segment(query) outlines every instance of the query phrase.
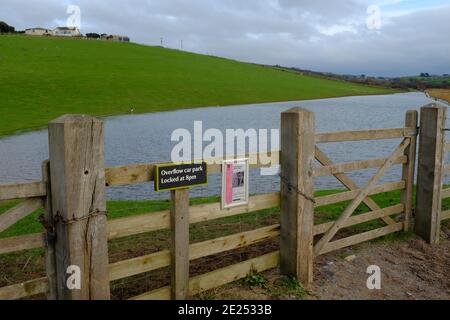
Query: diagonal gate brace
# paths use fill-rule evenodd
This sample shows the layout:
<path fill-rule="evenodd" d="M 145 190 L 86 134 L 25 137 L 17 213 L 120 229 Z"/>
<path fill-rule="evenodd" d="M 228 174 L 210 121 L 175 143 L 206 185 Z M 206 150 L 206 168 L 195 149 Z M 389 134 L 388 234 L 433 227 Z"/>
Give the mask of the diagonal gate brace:
<path fill-rule="evenodd" d="M 387 171 L 391 168 L 394 163 L 396 158 L 400 156 L 410 144 L 410 139 L 405 139 L 387 160 L 377 173 L 367 184 L 359 193 L 358 195 L 346 209 L 340 217 L 334 224 L 330 229 L 319 241 L 314 248 L 315 255 L 319 255 L 325 247 L 343 226 L 347 220 L 359 206 L 367 197 L 371 191 L 377 184 Z"/>
<path fill-rule="evenodd" d="M 351 191 L 359 189 L 355 182 L 344 173 L 338 173 L 333 176 L 339 181 L 347 188 Z M 321 165 L 326 166 L 330 166 L 335 164 L 320 148 L 316 147 L 315 152 L 316 159 Z M 368 206 L 371 211 L 376 211 L 381 209 L 377 204 L 372 198 L 368 197 L 362 202 Z M 382 217 L 384 222 L 389 225 L 395 224 L 395 222 L 392 218 L 388 217 Z"/>

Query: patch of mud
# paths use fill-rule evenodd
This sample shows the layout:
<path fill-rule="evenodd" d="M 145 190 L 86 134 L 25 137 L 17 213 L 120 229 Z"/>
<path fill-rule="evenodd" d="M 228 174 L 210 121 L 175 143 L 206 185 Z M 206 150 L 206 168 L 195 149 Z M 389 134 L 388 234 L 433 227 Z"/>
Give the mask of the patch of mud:
<path fill-rule="evenodd" d="M 444 239 L 440 245 L 429 245 L 422 241 L 414 239 L 407 242 L 396 242 L 385 245 L 364 245 L 358 251 L 350 250 L 342 251 L 332 255 L 328 255 L 318 258 L 315 268 L 316 280 L 312 289 L 313 294 L 321 299 L 377 299 L 400 300 L 422 300 L 426 299 L 441 300 L 450 299 L 450 242 Z M 366 283 L 369 276 L 366 272 L 369 265 L 378 265 L 381 269 L 381 290 L 369 290 Z M 356 254 L 356 259 L 349 262 L 343 258 Z"/>

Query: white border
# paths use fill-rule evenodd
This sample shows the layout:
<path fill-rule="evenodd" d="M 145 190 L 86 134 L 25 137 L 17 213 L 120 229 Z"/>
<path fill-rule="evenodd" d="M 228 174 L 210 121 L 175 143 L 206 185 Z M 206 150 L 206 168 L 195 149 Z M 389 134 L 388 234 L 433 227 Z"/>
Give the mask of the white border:
<path fill-rule="evenodd" d="M 249 202 L 249 177 L 250 173 L 249 168 L 249 158 L 244 158 L 246 159 L 224 160 L 222 162 L 222 181 L 221 204 L 221 210 L 233 208 L 241 206 L 248 206 Z M 245 162 L 245 185 L 246 189 L 245 193 L 245 200 L 227 205 L 225 202 L 226 196 L 226 170 L 224 170 L 227 164 L 235 164 Z"/>

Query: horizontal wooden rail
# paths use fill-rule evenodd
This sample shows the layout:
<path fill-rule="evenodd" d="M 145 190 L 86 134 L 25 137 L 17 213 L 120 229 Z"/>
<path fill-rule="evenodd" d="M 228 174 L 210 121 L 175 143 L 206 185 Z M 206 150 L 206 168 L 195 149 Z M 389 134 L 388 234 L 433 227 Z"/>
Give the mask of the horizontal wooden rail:
<path fill-rule="evenodd" d="M 19 251 L 45 247 L 45 233 L 40 233 L 38 234 L 34 234 L 0 239 L 0 254 L 5 254 Z"/>
<path fill-rule="evenodd" d="M 27 199 L 16 206 L 10 209 L 4 213 L 0 215 L 0 232 L 4 231 L 22 219 L 31 214 L 40 208 L 42 208 L 44 204 L 42 196 L 37 198 L 31 198 Z"/>
<path fill-rule="evenodd" d="M 333 165 L 317 168 L 314 169 L 314 175 L 317 177 L 335 175 L 346 172 L 381 167 L 389 159 L 385 158 L 380 158 L 382 159 L 377 159 L 351 162 Z M 404 164 L 408 162 L 408 159 L 405 155 L 394 160 L 394 165 Z"/>
<path fill-rule="evenodd" d="M 47 293 L 48 289 L 48 281 L 46 277 L 32 280 L 22 283 L 0 288 L 0 300 L 15 300 L 23 298 L 30 297 L 35 295 Z"/>
<path fill-rule="evenodd" d="M 322 133 L 316 134 L 316 143 L 326 143 L 339 142 L 352 141 L 375 140 L 394 139 L 415 136 L 417 135 L 417 128 L 395 128 L 393 129 L 377 129 L 373 130 L 353 131 L 346 131 L 327 133 Z"/>
<path fill-rule="evenodd" d="M 448 189 L 443 189 L 442 192 L 441 197 L 442 195 L 442 199 L 449 198 L 450 196 L 450 188 L 446 188 Z"/>
<path fill-rule="evenodd" d="M 136 164 L 132 165 L 123 166 L 119 167 L 107 168 L 105 170 L 106 186 L 108 187 L 135 184 L 143 183 L 147 182 L 154 181 L 154 171 L 155 165 L 151 164 Z"/>
<path fill-rule="evenodd" d="M 450 175 L 450 165 L 446 164 L 448 165 L 444 165 L 443 172 L 443 176 L 445 176 Z"/>
<path fill-rule="evenodd" d="M 190 206 L 190 223 L 198 223 L 247 213 L 272 208 L 279 207 L 280 203 L 280 193 L 267 194 L 250 197 L 249 205 L 245 207 L 238 207 L 221 211 L 220 203 L 207 204 L 194 206 Z M 151 213 L 125 218 L 115 219 L 108 222 L 108 235 L 109 239 L 113 239 L 170 228 L 170 211 L 162 211 L 160 212 Z"/>
<path fill-rule="evenodd" d="M 135 164 L 131 165 L 108 168 L 105 169 L 106 183 L 107 187 L 119 186 L 143 183 L 154 181 L 154 169 L 157 164 Z M 266 168 L 279 165 L 280 151 L 274 151 L 270 156 L 270 163 L 265 163 L 261 160 L 261 156 L 267 156 L 262 154 L 250 154 L 236 157 L 236 159 L 245 158 L 251 159 L 250 164 L 250 169 Z M 203 160 L 208 163 L 208 173 L 210 174 L 221 173 L 221 161 L 223 157 L 219 158 L 209 159 Z"/>
<path fill-rule="evenodd" d="M 444 152 L 446 153 L 450 152 L 450 143 L 446 143 L 444 148 Z"/>
<path fill-rule="evenodd" d="M 189 284 L 189 293 L 191 297 L 202 292 L 210 290 L 238 280 L 247 276 L 252 271 L 261 272 L 275 268 L 279 265 L 279 251 L 227 267 L 202 275 L 190 279 Z M 166 287 L 132 298 L 131 300 L 170 300 L 170 287 Z"/>
<path fill-rule="evenodd" d="M 333 204 L 350 200 L 354 199 L 361 191 L 361 189 L 345 192 L 319 197 L 315 199 L 316 202 L 315 207 L 325 206 L 326 205 Z M 405 189 L 406 185 L 406 181 L 401 181 L 399 182 L 388 183 L 375 187 L 369 194 L 369 196 L 392 191 Z"/>
<path fill-rule="evenodd" d="M 350 217 L 342 227 L 345 228 L 349 227 L 374 220 L 378 219 L 397 214 L 404 213 L 404 205 L 400 204 L 394 206 L 359 215 Z M 326 233 L 333 225 L 335 222 L 334 221 L 314 226 L 314 235 L 318 235 Z"/>
<path fill-rule="evenodd" d="M 14 184 L 0 185 L 0 201 L 9 200 L 29 198 L 36 197 L 41 197 L 46 196 L 46 184 L 42 182 L 30 182 L 32 183 Z"/>
<path fill-rule="evenodd" d="M 441 214 L 441 221 L 447 220 L 450 219 L 450 210 L 446 211 L 443 211 Z"/>
<path fill-rule="evenodd" d="M 124 237 L 135 235 L 143 233 L 151 232 L 170 228 L 170 210 L 165 210 L 167 211 L 162 211 L 132 216 L 128 217 L 109 220 L 107 228 L 108 232 L 108 239 L 111 240 L 119 238 Z"/>
<path fill-rule="evenodd" d="M 190 250 L 189 257 L 191 261 L 216 254 L 250 246 L 266 240 L 275 238 L 280 235 L 280 225 L 275 225 L 237 234 L 190 245 Z M 115 263 L 109 265 L 110 281 L 113 281 L 148 272 L 169 266 L 171 261 L 170 251 L 166 250 L 152 254 Z"/>
<path fill-rule="evenodd" d="M 244 207 L 221 210 L 219 203 L 199 205 L 190 207 L 190 223 L 206 222 L 211 220 L 234 216 L 251 212 L 278 207 L 280 203 L 280 197 L 279 193 L 262 195 L 250 197 L 250 202 L 248 207 Z M 108 221 L 108 235 L 110 240 L 123 237 L 170 228 L 170 215 L 169 211 L 163 211 L 124 218 L 114 219 Z M 0 254 L 5 254 L 23 250 L 45 247 L 45 233 L 34 234 L 0 239 Z"/>
<path fill-rule="evenodd" d="M 351 246 L 385 236 L 389 234 L 397 232 L 403 230 L 404 226 L 403 222 L 398 223 L 381 228 L 363 233 L 353 236 L 328 243 L 321 251 L 319 254 L 320 255 Z"/>

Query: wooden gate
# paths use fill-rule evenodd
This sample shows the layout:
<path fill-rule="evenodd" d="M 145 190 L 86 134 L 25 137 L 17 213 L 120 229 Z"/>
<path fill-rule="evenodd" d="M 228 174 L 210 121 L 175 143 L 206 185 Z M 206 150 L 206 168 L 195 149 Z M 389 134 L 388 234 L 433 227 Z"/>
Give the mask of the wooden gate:
<path fill-rule="evenodd" d="M 355 131 L 315 134 L 314 129 L 314 114 L 307 110 L 297 108 L 284 113 L 282 119 L 282 139 L 281 166 L 282 170 L 281 205 L 282 210 L 281 217 L 281 269 L 283 273 L 297 276 L 304 284 L 310 284 L 313 279 L 313 261 L 316 256 L 400 231 L 409 229 L 412 214 L 418 114 L 415 110 L 407 112 L 405 126 L 400 128 L 360 131 Z M 401 143 L 395 148 L 390 156 L 386 158 L 366 160 L 339 164 L 335 164 L 320 148 L 320 144 L 351 141 L 380 140 L 387 139 L 402 139 Z M 351 202 L 336 221 L 314 226 L 314 208 L 350 200 Z M 349 191 L 314 198 L 314 177 L 333 176 Z M 333 241 L 338 232 L 342 229 L 381 218 L 387 226 Z M 370 196 L 401 189 L 401 203 L 382 209 Z M 364 187 L 360 188 L 345 172 L 379 167 L 379 170 Z M 380 180 L 393 165 L 403 165 L 403 172 L 401 181 L 379 185 Z M 354 215 L 355 210 L 363 203 L 372 211 L 364 214 Z M 313 167 L 314 158 L 324 167 Z M 296 181 L 287 178 L 297 176 Z"/>

